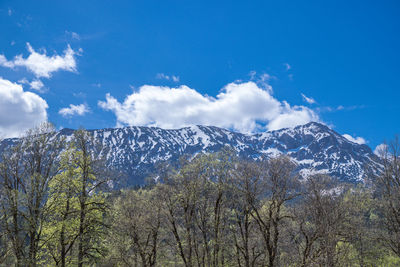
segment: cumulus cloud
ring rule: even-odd
[[[43,77],[50,78],[52,73],[61,70],[73,72],[77,71],[76,70],[76,63],[75,56],[77,53],[71,49],[69,45],[64,51],[64,55],[59,55],[47,56],[46,51],[42,54],[35,51],[29,43],[27,43],[27,48],[30,54],[26,59],[22,55],[18,55],[12,60],[8,60],[4,55],[0,55],[0,66],[11,68],[20,67],[24,67],[34,74],[38,78]]]
[[[301,93],[303,100],[309,104],[312,104],[316,103],[315,99],[314,99],[310,97],[308,97],[302,93]]]
[[[69,107],[67,107],[60,109],[58,113],[64,117],[70,117],[76,115],[81,116],[89,112],[89,109],[87,105],[85,104],[76,105],[70,104]]]
[[[35,90],[41,91],[41,90],[44,86],[43,82],[41,80],[37,79],[35,81],[34,79],[31,83],[30,81],[30,87]]]
[[[177,128],[195,124],[212,125],[229,128],[243,132],[254,132],[261,129],[273,130],[319,120],[318,116],[309,108],[302,106],[291,106],[285,102],[281,102],[274,98],[268,90],[261,88],[254,82],[232,83],[225,86],[215,98],[201,94],[195,90],[183,85],[175,88],[145,85],[126,97],[122,103],[109,94],[106,95],[106,100],[97,102],[100,107],[115,113],[118,125],[135,125],[156,126],[164,128]]]
[[[348,134],[343,134],[342,136],[346,138],[348,140],[354,143],[361,144],[365,144],[366,142],[366,140],[364,138],[360,137],[354,137]]]
[[[167,75],[163,73],[158,73],[156,76],[157,79],[162,79],[175,82],[179,82],[180,79],[179,76],[171,75]]]
[[[24,91],[22,85],[4,79],[0,77],[0,137],[16,137],[25,131],[47,120],[47,110],[48,106],[45,100],[35,93]]]
[[[295,106],[291,107],[285,100],[283,103],[280,113],[273,119],[269,122],[267,126],[268,130],[277,130],[283,128],[287,128],[292,127],[298,125],[305,124],[311,121],[319,121],[318,115],[312,110],[306,107],[302,106]]]
[[[384,157],[387,152],[388,148],[387,144],[383,143],[381,144],[379,144],[374,150],[374,154],[375,154],[380,157]]]

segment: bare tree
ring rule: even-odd
[[[279,253],[279,246],[281,229],[287,220],[291,218],[291,215],[285,211],[285,205],[300,195],[297,190],[298,176],[294,173],[295,165],[286,157],[278,157],[259,163],[259,174],[254,176],[255,184],[248,193],[246,197],[253,210],[252,215],[258,226],[263,239],[267,257],[266,261],[266,265],[270,267],[279,265],[278,261]]]
[[[181,164],[182,168],[178,171],[170,173],[163,179],[165,183],[158,186],[159,193],[162,197],[165,204],[164,210],[167,223],[174,238],[178,254],[185,266],[225,266],[230,259],[230,255],[231,251],[229,245],[232,243],[228,239],[230,231],[228,223],[230,215],[229,202],[232,173],[235,155],[228,151],[223,151],[219,153],[208,155],[200,155],[191,160],[186,160]]]
[[[57,138],[54,128],[50,123],[45,123],[31,130],[22,138],[20,142],[3,154],[0,166],[0,172],[1,186],[4,193],[2,200],[2,209],[7,218],[3,220],[5,228],[13,245],[13,250],[17,261],[16,265],[19,266],[25,265],[36,266],[42,231],[42,222],[46,216],[48,211],[45,206],[48,188],[49,183],[56,173],[57,169],[57,157],[63,147],[64,143],[62,138]],[[25,246],[25,240],[27,240],[27,246]]]
[[[299,266],[306,266],[321,265],[331,267],[338,266],[341,257],[346,254],[347,244],[346,225],[348,222],[348,214],[344,205],[343,200],[345,189],[342,184],[340,187],[334,180],[325,175],[318,174],[308,177],[305,183],[305,193],[300,203],[301,207],[297,206],[296,217],[296,224],[298,236],[294,240],[299,252]]]
[[[163,210],[169,228],[175,240],[177,248],[177,251],[185,267],[189,267],[194,266],[195,248],[195,216],[200,190],[200,180],[198,176],[200,173],[201,165],[198,161],[197,164],[193,164],[183,163],[179,172],[172,172],[166,177],[164,179],[165,184],[158,186],[160,194],[165,205]]]
[[[112,213],[113,221],[113,226],[110,233],[114,242],[112,244],[117,262],[126,265],[130,265],[148,267],[156,266],[157,258],[157,252],[159,247],[160,239],[161,215],[160,210],[161,206],[159,202],[156,190],[151,190],[142,189],[138,190],[131,190],[123,191],[121,195],[117,199],[114,204]]]
[[[400,257],[400,148],[399,139],[397,136],[394,141],[387,145],[385,149],[381,153],[384,169],[381,175],[375,176],[375,186],[376,194],[380,204],[380,211],[382,219],[381,223],[385,231],[382,231],[379,238],[383,243],[386,246],[392,250],[396,255]]]
[[[26,235],[25,228],[25,219],[22,215],[23,203],[23,195],[25,191],[25,184],[23,180],[23,176],[24,170],[22,166],[23,162],[22,158],[23,152],[21,144],[18,144],[7,152],[3,152],[0,167],[1,183],[2,195],[1,193],[2,223],[2,227],[11,241],[12,247],[16,260],[16,266],[22,266],[26,261],[25,257],[26,257],[24,240]]]
[[[241,161],[236,166],[234,174],[234,184],[235,190],[233,191],[231,203],[232,215],[232,222],[233,226],[231,228],[234,241],[236,257],[236,262],[238,266],[250,267],[259,266],[263,263],[266,255],[263,246],[263,241],[260,237],[260,233],[256,221],[252,216],[253,212],[254,212],[252,204],[251,204],[256,197],[254,194],[256,193],[259,180],[260,171],[257,163],[249,161]]]

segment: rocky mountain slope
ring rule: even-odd
[[[197,153],[217,151],[227,145],[235,149],[240,156],[257,159],[264,155],[271,157],[281,154],[286,154],[297,163],[299,172],[304,176],[315,173],[326,173],[343,181],[360,182],[368,172],[380,169],[379,159],[368,146],[353,143],[323,124],[313,122],[301,126],[255,134],[243,134],[212,126],[194,126],[169,130],[153,127],[129,127],[109,129],[91,130],[99,146],[99,152],[106,160],[108,165],[126,174],[129,184],[142,184],[145,178],[153,172],[156,163],[164,161],[175,161],[185,154],[193,155]],[[68,136],[72,136],[73,130],[63,129],[58,134]]]

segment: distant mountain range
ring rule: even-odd
[[[164,161],[175,162],[184,154],[194,155],[200,153],[216,152],[225,146],[230,146],[242,157],[257,159],[264,155],[268,157],[272,157],[282,154],[288,155],[298,166],[299,173],[304,176],[315,173],[326,173],[342,181],[353,182],[362,182],[366,174],[381,170],[380,160],[367,145],[362,145],[352,142],[323,124],[312,122],[301,126],[254,134],[243,134],[212,126],[194,126],[168,130],[155,127],[138,127],[134,126],[121,128],[90,130],[98,144],[99,153],[105,158],[108,166],[126,174],[128,184],[144,184],[145,178],[154,172],[156,164]],[[72,136],[74,129],[63,129],[57,134],[67,136]],[[17,139],[5,139],[0,146],[4,148],[7,143],[13,142]]]

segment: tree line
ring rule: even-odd
[[[255,161],[239,158],[233,150],[223,148],[220,152],[181,158],[177,168],[167,164],[160,165],[156,176],[150,178],[145,186],[134,188],[112,189],[114,175],[97,154],[93,137],[86,130],[77,130],[69,140],[58,135],[49,123],[29,131],[16,145],[2,151],[0,162],[0,266],[183,266],[187,267],[224,266],[333,266],[400,266],[400,181],[399,142],[395,139],[382,154],[382,171],[369,175],[363,184],[347,184],[323,174],[315,174],[303,179],[296,171],[296,165],[285,156]]]

